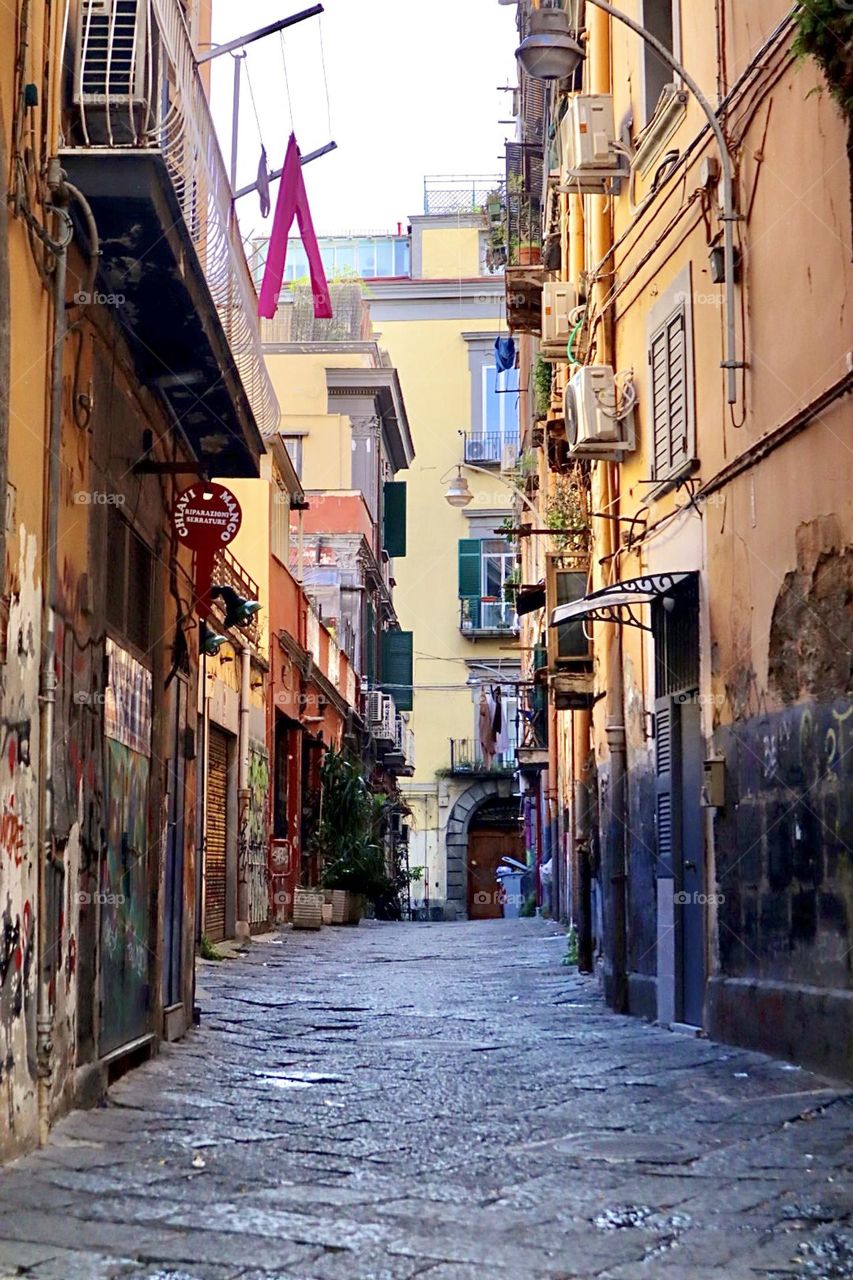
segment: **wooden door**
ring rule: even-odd
[[[503,916],[500,888],[495,872],[505,854],[520,861],[524,861],[524,841],[522,835],[514,828],[496,828],[476,829],[469,834],[468,851],[468,919],[497,919]]]
[[[206,812],[205,869],[205,896],[204,931],[210,942],[222,941],[225,937],[227,818],[227,754],[228,740],[225,734],[212,726],[209,731],[208,754],[208,786]]]

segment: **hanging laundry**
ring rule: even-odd
[[[492,725],[493,717],[493,709],[485,689],[481,687],[479,707],[479,733],[483,762],[488,770],[492,768],[495,751],[495,743]]]
[[[509,337],[504,338],[498,337],[495,343],[495,358],[496,368],[498,372],[502,372],[507,371],[515,367],[515,346],[513,338]]]
[[[313,295],[314,317],[320,319],[331,319],[333,315],[326,278],[314,229],[304,184],[300,155],[295,136],[291,134],[287,150],[277,201],[258,307],[259,317],[270,318],[274,317],[285,268],[289,233],[295,216],[308,260]]]
[[[261,218],[267,218],[271,209],[271,204],[267,155],[264,147],[262,145],[257,175],[257,189],[259,197]]]

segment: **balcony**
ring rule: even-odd
[[[489,197],[499,186],[501,178],[489,175],[429,175],[424,178],[424,215],[457,214],[481,214],[485,212]]]
[[[519,449],[519,441],[517,435],[509,436],[501,432],[488,432],[478,434],[464,433],[464,462],[479,465],[500,465],[503,469],[509,470],[516,465]]]
[[[226,547],[217,553],[214,567],[213,582],[218,585],[226,585],[232,588],[245,600],[259,600],[259,588],[257,582],[248,574],[240,563]],[[257,647],[260,637],[259,615],[255,614],[246,625],[239,627],[238,633],[248,638],[252,645]],[[225,608],[221,599],[217,598],[212,603],[213,614],[219,619],[220,624],[224,627]]]
[[[257,299],[232,206],[232,194],[180,0],[118,0],[111,6],[80,3],[70,32],[75,48],[72,99],[64,114],[65,147],[60,152],[62,167],[92,206],[100,240],[97,288],[112,299],[116,317],[127,337],[141,382],[159,392],[199,461],[214,475],[257,476],[263,435],[277,428],[280,412],[262,357],[257,315]],[[78,229],[85,244],[85,222]]]
[[[515,746],[511,745],[508,751],[493,757],[491,764],[487,763],[484,757],[481,744],[478,739],[450,739],[450,762],[449,775],[512,776],[516,768]]]
[[[509,635],[514,636],[518,634],[518,620],[514,603],[489,597],[467,597],[460,600],[460,631],[470,638],[480,638]]]

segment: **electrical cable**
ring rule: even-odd
[[[292,101],[287,68],[284,35],[283,31],[279,31],[279,37],[285,85],[290,121],[291,132],[294,132],[294,122]]]
[[[331,105],[329,85],[326,65],[323,35],[323,20],[321,15],[318,20],[318,24],[320,55],[324,84],[326,103],[327,115],[328,137],[331,139],[333,135],[331,113]]]
[[[262,130],[250,73],[248,56],[246,56],[244,67],[253,112],[255,119],[260,143],[263,150],[266,151]]]

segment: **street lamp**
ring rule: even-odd
[[[720,364],[727,374],[727,400],[730,405],[737,402],[737,370],[746,368],[745,362],[737,359],[735,277],[736,263],[734,225],[741,219],[735,207],[733,165],[726,138],[716,112],[696,82],[669,49],[654,35],[639,23],[604,0],[587,1],[630,29],[652,48],[666,65],[676,72],[700,106],[714,135],[720,151],[723,180],[724,269],[726,294],[726,359]],[[585,54],[582,47],[569,36],[568,14],[563,10],[540,10],[532,15],[530,36],[521,44],[516,55],[525,71],[534,78],[549,79],[569,77]],[[536,69],[538,64],[537,53],[546,32],[535,37],[533,20],[538,12],[541,22],[544,15],[562,14],[551,28],[549,57],[540,64],[549,68],[548,73]],[[569,48],[569,44],[577,44],[577,53]],[[554,66],[558,64],[561,69],[555,73]]]
[[[466,478],[462,475],[461,467],[457,467],[457,474],[451,482],[445,494],[445,498],[449,505],[459,508],[467,507],[474,498]]]
[[[535,9],[531,15],[529,32],[518,49],[516,55],[529,76],[547,81],[565,79],[572,75],[584,56],[583,48],[574,37],[571,31],[567,12],[561,7]]]
[[[458,508],[467,507],[474,498],[466,479],[462,474],[462,468],[487,476],[491,481],[496,481],[511,491],[516,498],[532,513],[540,528],[546,528],[546,521],[540,509],[521,488],[501,475],[470,463],[457,464],[456,474],[451,481],[445,494],[445,499],[449,505]],[[442,483],[447,477],[447,473],[442,478]]]

